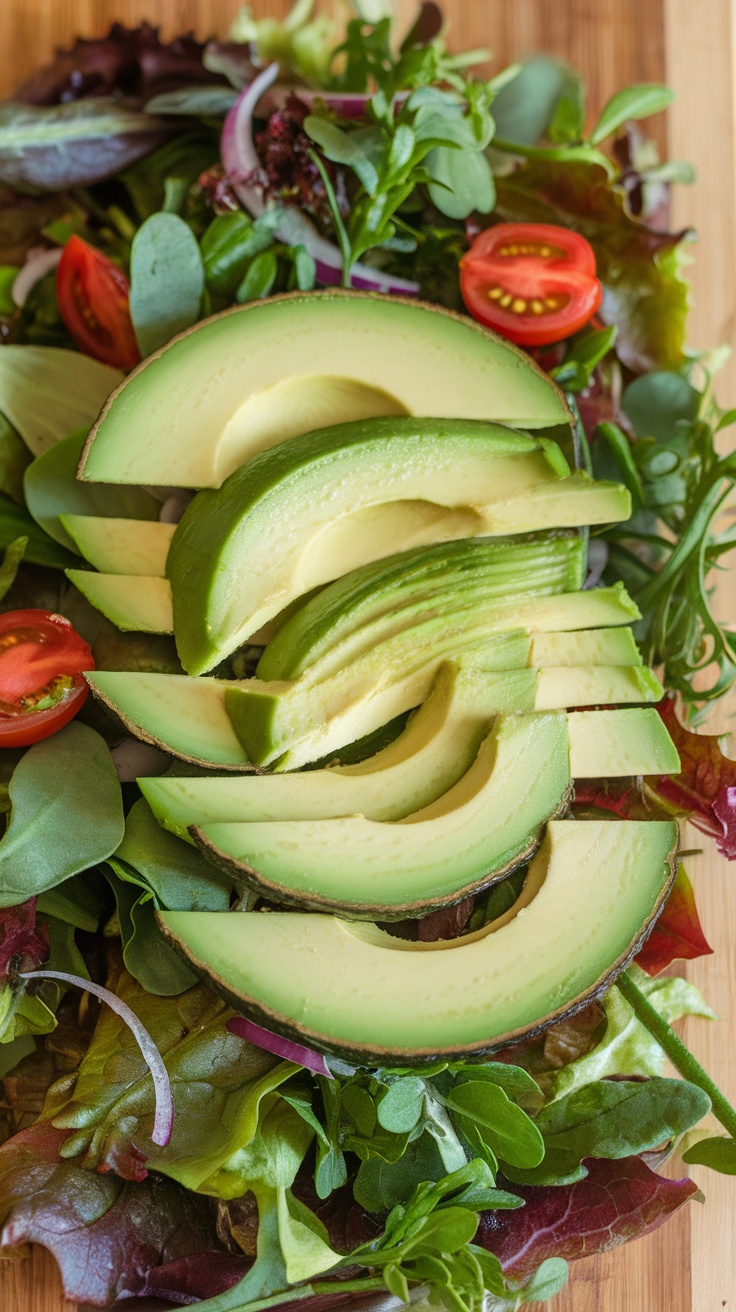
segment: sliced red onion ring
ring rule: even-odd
[[[229,181],[245,209],[255,218],[265,213],[266,205],[260,192],[249,180],[260,165],[253,138],[253,115],[260,100],[278,76],[279,66],[273,62],[240,94],[226,118],[221,138],[221,157]],[[318,281],[325,285],[339,285],[342,281],[342,257],[337,247],[321,236],[309,218],[298,209],[285,207],[275,231],[279,240],[290,246],[303,245],[315,259]],[[409,296],[418,296],[420,288],[416,282],[396,277],[357,263],[350,272],[350,285],[357,289]]]
[[[20,269],[13,282],[11,292],[14,303],[20,308],[24,305],[32,289],[49,271],[57,266],[61,258],[62,248],[49,249],[37,249],[29,252],[25,265]]]
[[[47,979],[56,980],[92,993],[104,1002],[121,1017],[134,1036],[153,1079],[155,1094],[155,1115],[151,1139],[156,1146],[166,1147],[171,1140],[175,1111],[170,1080],[162,1058],[153,1040],[133,1010],[113,992],[84,978],[63,971],[45,970],[35,970],[23,973],[20,977],[27,981]]]
[[[323,1056],[306,1047],[272,1033],[244,1017],[237,1016],[230,1019],[225,1026],[231,1032],[260,1048],[286,1060],[291,1061],[330,1079],[334,1078]]]

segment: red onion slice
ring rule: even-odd
[[[259,191],[249,180],[260,165],[253,138],[253,116],[260,100],[278,76],[279,66],[274,62],[258,75],[240,95],[226,118],[221,138],[221,157],[228,179],[245,209],[255,218],[265,213],[266,205]],[[339,285],[342,281],[342,257],[337,247],[321,236],[309,218],[300,210],[290,207],[285,209],[274,235],[288,246],[303,245],[315,259],[318,281],[325,285]],[[350,273],[350,285],[357,289],[416,297],[420,291],[418,283],[386,274],[356,262]]]
[[[166,1147],[171,1140],[175,1111],[170,1080],[162,1058],[153,1040],[133,1010],[114,993],[106,988],[84,978],[61,971],[47,970],[36,970],[22,973],[21,978],[28,981],[34,980],[53,979],[92,993],[104,1002],[121,1017],[133,1034],[153,1079],[155,1094],[155,1114],[151,1139],[156,1146]]]
[[[25,265],[20,269],[13,282],[11,290],[12,299],[18,307],[23,307],[32,289],[49,271],[57,266],[61,258],[62,248],[49,249],[36,249],[29,252]]]
[[[244,1017],[237,1016],[230,1019],[225,1026],[231,1032],[260,1048],[284,1059],[293,1062],[329,1079],[334,1078],[323,1056],[306,1047],[272,1033]]]

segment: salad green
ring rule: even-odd
[[[591,528],[588,585],[603,582],[630,611],[642,656],[693,723],[736,682],[735,634],[718,616],[711,584],[736,538],[721,516],[736,481],[736,463],[720,441],[736,413],[719,408],[713,388],[719,353],[700,359],[686,348],[688,233],[667,231],[667,188],[693,176],[685,164],[658,161],[635,123],[671,103],[668,89],[644,84],[615,94],[589,129],[583,84],[573,69],[541,56],[487,79],[474,73],[486,52],[451,53],[438,6],[424,2],[412,30],[400,35],[380,4],[362,0],[341,32],[300,0],[283,23],[242,12],[226,41],[163,43],[148,25],[77,44],[0,106],[0,725],[16,720],[17,658],[36,612],[64,615],[92,650],[99,686],[146,687],[143,726],[164,685],[198,684],[211,735],[226,725],[229,766],[245,758],[226,713],[222,681],[251,679],[263,651],[257,636],[214,650],[211,679],[185,680],[173,636],[121,630],[88,602],[97,578],[83,558],[82,520],[177,525],[193,493],[148,477],[104,484],[75,478],[79,458],[102,406],[132,366],[214,313],[288,293],[336,286],[414,298],[466,316],[458,265],[478,236],[499,222],[570,229],[590,243],[604,299],[594,320],[529,352],[566,395],[582,468],[570,479],[616,482],[623,521]],[[670,1181],[656,1169],[710,1110],[728,1133],[689,1146],[684,1161],[736,1174],[736,1113],[670,1027],[681,1015],[714,1016],[693,985],[661,973],[673,960],[709,951],[683,870],[648,942],[605,994],[553,1025],[483,1059],[388,1067],[304,1051],[238,1016],[162,935],[157,913],[250,913],[264,908],[233,868],[223,871],[159,822],[135,782],[210,777],[129,718],[127,727],[90,697],[74,719],[44,739],[0,747],[0,1244],[43,1243],[57,1256],[67,1297],[104,1308],[122,1299],[194,1304],[205,1312],[253,1312],[294,1302],[313,1312],[379,1297],[392,1310],[410,1301],[460,1312],[506,1312],[553,1297],[567,1277],[567,1261],[651,1231],[697,1191],[691,1180]],[[736,859],[736,767],[709,736],[688,732],[668,699],[658,709],[680,755],[680,774],[578,782],[572,816],[614,824],[687,815]],[[489,890],[392,929],[418,946],[482,931],[516,906],[525,872],[514,871]],[[354,763],[401,738],[408,702],[398,719],[337,752]],[[258,676],[309,616],[341,594],[342,580],[285,625]],[[24,707],[24,723],[63,700],[71,674]],[[195,715],[180,698],[168,710],[171,727],[186,737]],[[135,1015],[78,1000],[85,981]],[[165,591],[167,580],[131,574],[130,598],[152,582]],[[199,622],[183,587],[178,625]],[[682,1078],[663,1076],[665,1052]]]

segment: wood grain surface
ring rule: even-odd
[[[691,340],[699,349],[736,341],[736,123],[734,100],[736,0],[710,0],[698,7],[689,0],[444,0],[443,8],[452,22],[452,44],[491,47],[494,69],[517,57],[541,51],[561,56],[583,71],[589,87],[591,113],[618,87],[634,81],[668,81],[679,96],[667,119],[653,123],[655,135],[672,156],[692,159],[698,170],[697,184],[675,196],[675,223],[696,228],[700,239],[692,272],[694,295]],[[554,1301],[553,1312],[715,1312],[736,1308],[736,1181],[693,1169],[707,1199],[706,1205],[691,1204],[656,1233],[603,1256],[575,1263],[569,1287]],[[0,0],[0,95],[6,95],[58,45],[67,44],[76,32],[89,36],[101,33],[113,18],[131,24],[145,18],[161,26],[167,36],[190,28],[200,36],[224,32],[239,7],[238,0]],[[689,863],[704,927],[715,953],[688,967],[687,972],[720,1014],[720,1022],[689,1021],[685,1027],[686,1040],[732,1099],[736,1097],[736,904],[733,873],[709,845],[703,856]],[[62,1299],[54,1263],[39,1249],[30,1261],[0,1263],[0,1312],[74,1312]],[[736,616],[736,585],[727,575],[718,591],[722,616]],[[736,367],[725,368],[719,393],[722,404],[736,405]],[[255,0],[257,14],[282,14],[288,7],[287,0]],[[719,711],[718,731],[731,725],[736,703]],[[415,5],[398,0],[397,9],[408,18]]]

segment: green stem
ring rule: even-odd
[[[629,973],[625,971],[618,977],[617,984],[622,994],[633,1010],[636,1016],[652,1035],[681,1075],[708,1094],[711,1100],[713,1113],[730,1135],[736,1140],[736,1111],[694,1056],[670,1026],[660,1015],[634,982]]]
[[[380,1276],[360,1278],[349,1281],[310,1281],[310,1287],[312,1294],[322,1294],[358,1292],[378,1290],[385,1288],[383,1280]]]
[[[318,170],[324,186],[337,237],[342,259],[343,272],[342,285],[345,289],[350,287],[350,273],[355,260],[350,239],[341,214],[332,182],[322,160],[316,151],[309,150],[309,154]]]

